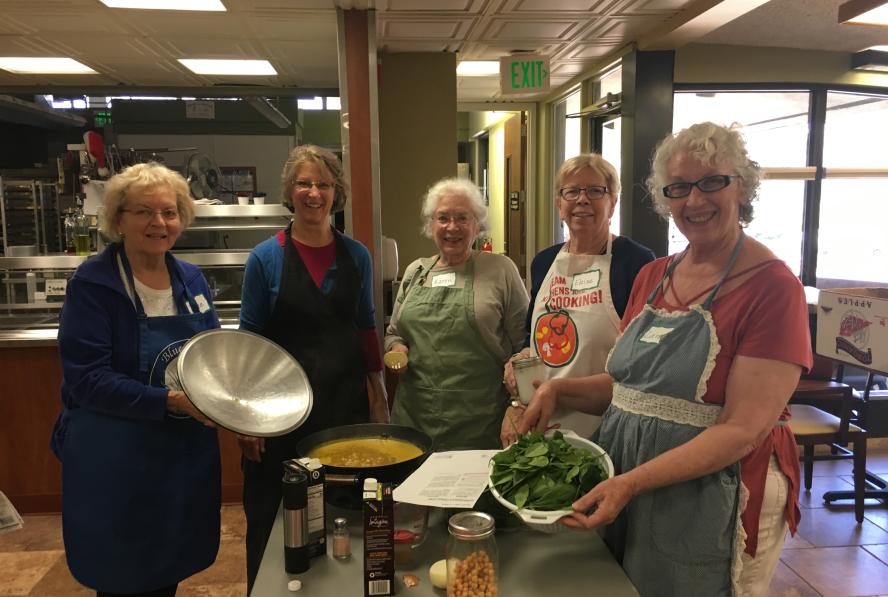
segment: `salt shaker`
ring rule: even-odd
[[[349,559],[351,555],[350,544],[350,535],[346,518],[339,517],[334,519],[333,540],[333,557],[339,560],[345,560]]]

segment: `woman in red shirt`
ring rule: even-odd
[[[603,482],[573,504],[575,512],[563,521],[566,526],[591,529],[606,525],[605,538],[641,595],[764,595],[778,560],[787,527],[794,532],[798,521],[799,464],[786,406],[802,371],[812,366],[806,304],[801,283],[767,247],[744,234],[743,227],[751,221],[762,170],[747,155],[745,144],[737,130],[702,122],[665,139],[655,153],[648,185],[659,213],[672,218],[690,243],[682,253],[649,263],[637,276],[622,323],[622,331],[603,374],[584,378],[550,380],[539,387],[518,429],[544,429],[556,405],[605,416],[596,439],[613,458],[617,476]]]

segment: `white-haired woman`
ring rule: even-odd
[[[419,429],[432,437],[436,450],[493,448],[499,445],[500,424],[507,404],[507,396],[502,384],[502,368],[509,356],[519,349],[523,341],[527,294],[515,264],[506,256],[473,250],[473,243],[479,235],[487,230],[487,211],[477,186],[467,179],[447,178],[429,188],[422,207],[423,233],[434,241],[438,249],[438,255],[416,260],[406,268],[385,339],[386,350],[405,352],[408,356],[408,366],[401,376],[393,405],[392,421]]]
[[[568,241],[548,247],[535,256],[531,265],[531,295],[525,325],[526,336],[523,349],[506,363],[504,374],[505,385],[513,396],[518,394],[512,364],[515,360],[535,356],[542,360],[546,370],[540,381],[555,378],[588,376],[602,372],[608,355],[619,333],[620,324],[635,277],[642,267],[654,259],[653,251],[626,237],[611,235],[609,227],[620,192],[620,180],[615,168],[598,154],[583,154],[567,159],[557,171],[555,203],[562,221],[567,225],[570,235]],[[550,421],[589,438],[600,424],[600,417],[581,412],[561,409]],[[517,422],[521,416],[520,402],[508,409],[501,428],[501,441],[505,447],[515,441]]]
[[[175,595],[178,582],[209,566],[217,555],[220,527],[220,466],[217,433],[183,393],[163,387],[166,364],[195,333],[218,326],[210,289],[199,268],[176,259],[169,251],[193,217],[193,208],[183,176],[155,163],[133,165],[108,181],[104,201],[104,232],[114,241],[100,254],[81,264],[69,281],[61,316],[58,341],[63,371],[61,396],[64,408],[55,425],[51,444],[62,463],[62,519],[66,558],[74,578],[100,595]]]
[[[798,521],[799,462],[786,407],[803,369],[812,367],[806,302],[800,281],[766,246],[744,235],[743,226],[750,222],[761,175],[758,165],[748,157],[743,139],[737,130],[703,122],[664,139],[655,153],[648,185],[660,213],[669,214],[690,243],[679,255],[656,260],[638,273],[623,320],[623,331],[610,356],[604,374],[585,378],[549,380],[539,387],[518,429],[545,426],[555,404],[604,415],[597,437],[613,458],[617,476],[601,483],[573,504],[575,512],[563,521],[569,526],[592,529],[606,524],[605,538],[641,595],[764,595],[779,558],[787,527],[794,531]]]

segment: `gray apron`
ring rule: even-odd
[[[653,301],[685,253],[675,259],[641,311],[630,323],[614,347],[605,369],[614,378],[612,402],[605,414],[596,440],[608,451],[619,475],[689,441],[717,421],[723,406],[702,402],[720,347],[710,311],[714,299],[736,261],[744,236],[742,232],[719,282],[701,305],[692,305],[687,312],[669,312],[653,307]],[[604,530],[605,540],[642,596],[694,595],[709,596],[734,594],[745,537],[741,522],[741,488],[739,462],[709,475],[647,492],[632,499],[617,519]]]
[[[398,326],[409,347],[409,366],[399,381],[392,413],[392,423],[410,426],[427,433],[433,439],[435,451],[466,449],[498,449],[501,422],[505,413],[507,398],[501,379],[503,365],[486,346],[476,323],[474,305],[474,256],[467,261],[464,272],[464,288],[425,286],[426,277],[435,273],[432,269],[437,259],[428,267],[421,267],[414,276],[402,306]]]

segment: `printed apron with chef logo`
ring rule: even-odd
[[[609,234],[606,253],[602,255],[580,255],[568,253],[566,243],[559,252],[542,283],[535,302],[532,317],[533,325],[531,343],[533,353],[541,358],[546,365],[546,379],[589,376],[602,372],[609,353],[619,333],[620,319],[613,305],[610,287],[610,274],[612,238]],[[600,417],[566,409],[557,409],[550,421],[583,437],[590,437],[600,424]]]
[[[677,256],[647,300],[647,304],[626,329],[614,347],[606,371],[614,378],[612,403],[605,414],[596,440],[608,451],[618,474],[632,469],[661,454],[687,442],[715,423],[723,407],[702,402],[720,347],[710,311],[714,299],[737,258],[744,237],[742,232],[722,277],[702,305],[692,305],[687,312],[669,312],[653,307],[654,299],[684,255]],[[605,539],[640,593],[644,597],[662,595],[732,595],[735,591],[745,539],[740,518],[742,493],[739,462],[717,472],[696,479],[664,487],[632,498],[615,522],[605,528]]]
[[[148,591],[174,584],[211,565],[219,547],[221,477],[217,432],[188,417],[176,418],[168,416],[157,422],[113,417],[80,408],[71,410],[63,452],[63,525],[66,554],[71,572],[82,584],[104,592],[125,593]],[[177,276],[185,289],[191,313],[172,316],[147,317],[138,295],[134,292],[139,328],[139,379],[149,385],[162,385],[166,361],[159,355],[183,343],[197,333],[215,327],[212,311],[201,313],[173,258],[166,258],[171,276]],[[120,250],[130,287],[134,288],[131,268]]]
[[[474,304],[474,255],[465,264],[463,289],[456,287],[456,272],[443,270],[439,273],[432,269],[437,258],[427,268],[422,266],[413,277],[401,310],[398,326],[409,345],[409,363],[407,371],[400,377],[392,413],[392,423],[414,427],[432,436],[435,450],[499,448],[500,427],[508,399],[501,381],[503,364],[488,349],[477,327]],[[425,286],[426,278],[430,278],[430,286]]]

